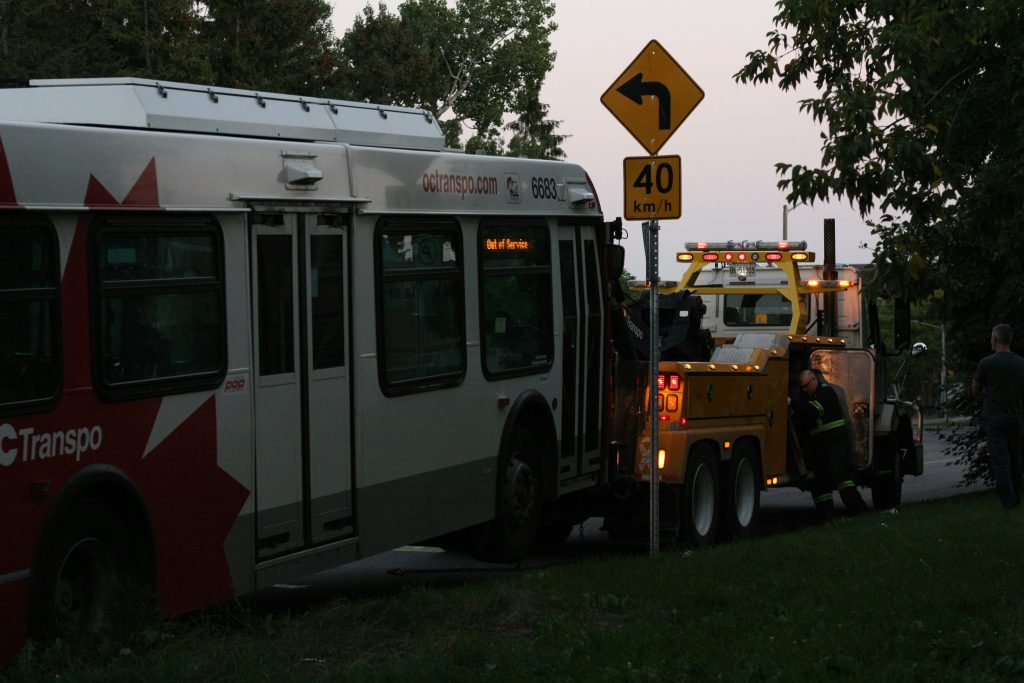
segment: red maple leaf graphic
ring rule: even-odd
[[[2,140],[0,140],[0,207],[9,208],[19,207],[16,198],[12,178]]]

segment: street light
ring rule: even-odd
[[[946,393],[946,379],[947,375],[946,368],[945,324],[943,323],[938,325],[917,320],[913,320],[912,322],[931,328],[940,330],[941,358],[940,395],[940,405],[944,411],[947,398]]]
[[[793,205],[784,204],[783,209],[782,239],[784,241],[788,240],[788,213],[805,204],[803,201],[801,203]]]

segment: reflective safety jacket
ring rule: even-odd
[[[845,427],[845,420],[837,392],[829,384],[819,381],[818,388],[814,395],[804,398],[802,410],[809,424],[813,425],[808,433],[812,436],[816,436]]]

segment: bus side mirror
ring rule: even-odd
[[[605,250],[607,275],[610,280],[618,280],[622,275],[624,270],[625,250],[623,246],[619,245],[606,245],[606,252]]]
[[[911,310],[909,301],[905,299],[896,298],[894,304],[894,344],[896,352],[908,349],[910,345]]]

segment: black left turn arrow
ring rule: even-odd
[[[650,95],[658,98],[659,103],[658,128],[663,131],[671,128],[671,95],[669,90],[663,83],[656,81],[643,81],[643,73],[641,72],[619,87],[617,91],[637,104],[643,104],[643,95]]]

